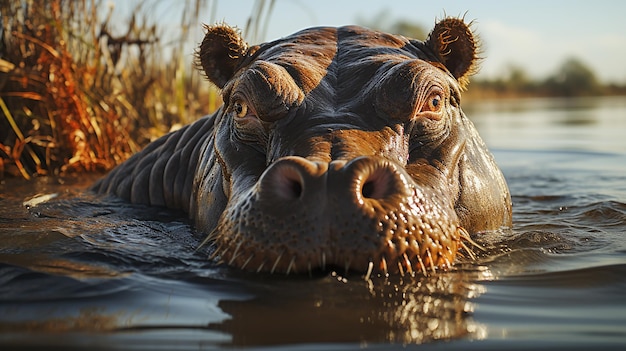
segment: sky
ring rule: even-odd
[[[532,79],[544,78],[555,72],[567,58],[576,57],[593,70],[601,81],[626,84],[626,1],[620,0],[527,0],[523,1],[481,0],[445,0],[441,1],[399,0],[374,1],[364,0],[275,0],[273,10],[270,15],[265,38],[247,38],[251,44],[272,40],[311,26],[336,26],[360,23],[359,18],[372,22],[385,11],[392,21],[401,19],[419,24],[429,31],[437,19],[446,16],[465,16],[466,20],[474,20],[474,30],[481,38],[484,59],[479,74],[481,78],[493,78],[506,73],[511,64],[523,68]],[[223,21],[243,29],[255,6],[255,0],[213,0],[203,14],[199,16],[201,21],[207,23]],[[171,7],[174,0],[157,2],[154,8],[157,15],[172,19],[176,23],[180,23],[180,18]],[[203,39],[200,29],[195,35],[195,42]]]

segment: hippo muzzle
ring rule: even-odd
[[[426,272],[437,267],[450,266],[455,259],[463,231],[453,207],[454,201],[442,188],[428,184],[418,185],[404,169],[384,158],[364,156],[346,162],[338,161],[327,163],[311,162],[304,158],[291,156],[277,160],[262,175],[256,185],[236,199],[227,208],[215,231],[214,238],[220,245],[214,253],[230,265],[250,270],[276,272],[310,272],[314,269],[332,267],[348,270],[411,273],[416,270]]]
[[[276,41],[249,47],[236,30],[225,25],[210,26],[198,51],[198,61],[209,80],[222,89],[223,106],[214,114],[159,139],[121,165],[93,187],[98,191],[112,193],[136,202],[182,209],[189,213],[199,232],[208,234],[202,245],[212,245],[214,258],[238,268],[258,272],[303,273],[339,269],[375,274],[430,272],[451,266],[462,252],[472,258],[471,236],[511,225],[511,199],[503,176],[470,120],[461,112],[461,93],[475,69],[477,47],[471,31],[461,19],[447,18],[437,23],[425,42],[353,26],[336,28],[324,27],[307,29]]]

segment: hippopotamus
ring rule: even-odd
[[[426,274],[450,267],[460,257],[472,257],[476,238],[484,232],[511,226],[511,201],[507,184],[493,157],[473,125],[461,109],[461,94],[477,67],[479,42],[463,19],[446,18],[437,22],[424,42],[357,26],[309,28],[270,42],[249,47],[238,30],[225,24],[205,26],[206,34],[196,53],[196,62],[210,82],[220,88],[223,105],[217,111],[156,140],[110,172],[91,188],[97,192],[115,195],[131,202],[184,210],[212,252],[211,259],[248,271],[289,274],[338,269],[369,274]]]

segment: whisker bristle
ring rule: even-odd
[[[414,274],[412,264],[407,254],[405,253],[404,252],[403,257],[407,272],[408,273],[411,275],[413,275]]]
[[[452,265],[448,258],[446,257],[444,257],[444,260],[447,268],[451,268],[452,266]]]
[[[206,236],[206,237],[199,245],[195,250],[196,252],[209,243],[209,242],[214,241],[217,235],[216,234],[216,230],[213,230],[211,233]]]
[[[472,248],[475,248],[476,248],[482,251],[488,251],[484,247],[477,243],[472,239],[470,234],[468,233],[466,229],[462,227],[458,227],[459,235],[462,240],[460,244],[462,248],[472,260],[475,260],[477,257]],[[472,249],[466,243],[466,242],[470,244]]]
[[[476,256],[472,250],[464,243],[466,242],[460,242],[461,247],[463,250],[464,251],[460,253],[465,257],[465,255],[469,256],[472,260],[476,260],[477,257]]]
[[[436,274],[436,267],[434,263],[434,260],[430,251],[430,249],[427,249],[426,252],[429,259],[430,267],[434,275],[435,272]]]
[[[279,263],[280,259],[281,259],[284,252],[281,252],[279,256],[277,258],[275,262],[270,271],[271,274],[273,274],[275,270]]]
[[[385,276],[388,276],[388,269],[386,260],[384,256],[381,259],[381,267]]]
[[[293,266],[295,272],[295,262],[296,258],[297,257],[293,256],[288,266],[286,271],[286,275],[290,275],[289,274]]]
[[[416,256],[418,260],[419,266],[424,275],[428,275],[428,273],[427,271],[424,263],[423,260],[419,254]]]
[[[254,257],[254,253],[249,256],[249,257],[240,268],[243,270],[247,265],[253,258]]]
[[[221,245],[220,244],[210,256],[210,259],[213,260],[217,259],[219,256],[221,260],[221,258],[227,250]]]
[[[399,260],[398,259],[397,263],[400,274],[403,278],[404,275],[404,270],[402,264],[403,263]]]
[[[368,268],[365,276],[364,279],[365,280],[367,281],[370,280],[371,274],[373,270],[374,265],[371,259],[368,264]]]
[[[238,243],[228,264],[231,265],[238,256],[239,249],[240,249],[243,243],[243,241],[239,241],[239,243]]]
[[[212,252],[208,257],[209,260],[211,261],[215,260],[218,256],[218,251],[216,250]]]

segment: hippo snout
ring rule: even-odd
[[[403,168],[391,161],[382,157],[362,156],[349,161],[315,162],[301,157],[289,156],[276,161],[265,170],[255,186],[225,211],[214,234],[218,247],[216,254],[229,264],[250,270],[291,273],[338,267],[342,269],[384,273],[423,271],[450,265],[456,254],[462,230],[450,199],[443,190],[427,184],[416,184]]]
[[[343,161],[334,161],[330,163],[313,162],[301,157],[290,156],[280,159],[268,168],[259,181],[258,196],[269,208],[276,208],[287,205],[294,211],[297,207],[311,207],[313,203],[322,204],[328,207],[337,207],[348,217],[362,210],[367,206],[365,199],[369,201],[368,205],[386,202],[392,203],[401,197],[409,196],[411,191],[406,176],[397,166],[384,159],[372,157],[360,157],[349,162]]]

